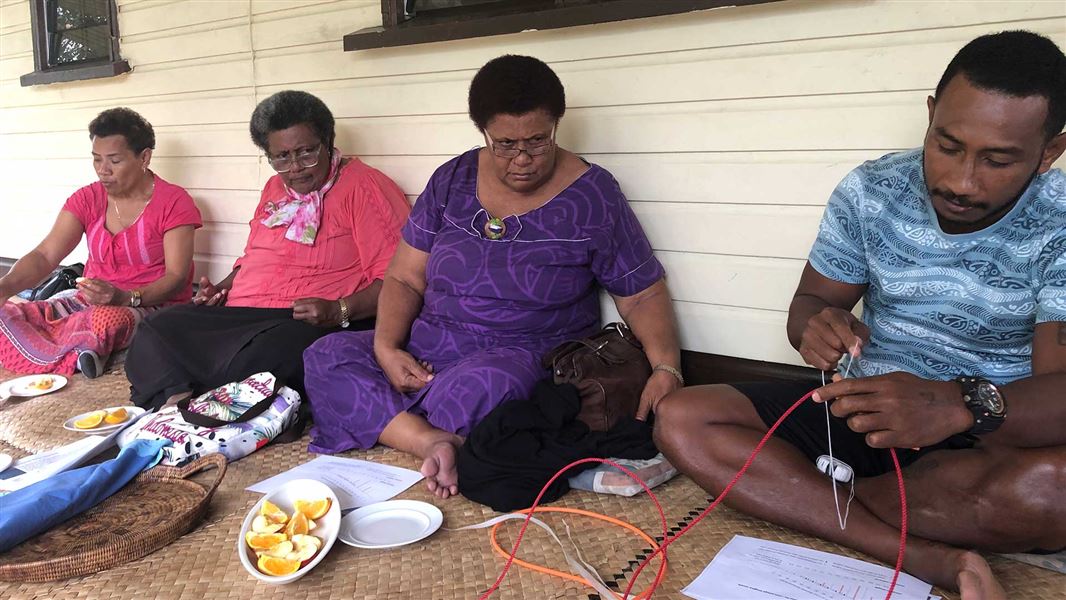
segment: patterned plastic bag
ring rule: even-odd
[[[142,419],[119,435],[118,444],[123,447],[137,439],[170,439],[174,444],[164,449],[161,464],[172,466],[181,466],[207,454],[220,451],[230,461],[238,460],[267,444],[290,426],[296,418],[301,400],[300,395],[290,388],[278,385],[276,378],[268,371],[252,375],[241,382],[225,384],[194,399],[181,402],[175,406],[165,406],[159,413]]]

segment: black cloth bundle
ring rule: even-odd
[[[608,431],[594,432],[576,418],[580,409],[580,399],[576,388],[569,384],[557,385],[547,378],[536,385],[530,399],[509,402],[496,407],[473,430],[459,450],[457,461],[459,491],[467,498],[503,512],[530,507],[541,489],[559,469],[576,460],[593,457],[600,458],[612,457],[648,460],[657,454],[651,435],[651,425],[634,419],[623,419]],[[553,502],[570,490],[568,478],[584,470],[596,467],[597,463],[590,462],[573,468],[554,482],[544,495],[542,502]]]

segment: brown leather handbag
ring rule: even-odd
[[[610,430],[620,419],[635,417],[643,389],[653,371],[641,344],[624,323],[616,322],[606,326],[597,333],[585,339],[566,342],[558,346],[543,357],[544,366],[551,369],[555,384],[570,383],[576,387],[581,398],[581,409],[577,418],[587,424],[594,431]]]

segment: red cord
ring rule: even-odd
[[[778,427],[805,401],[813,395],[813,390],[799,399],[777,419],[757,445],[742,467],[714,501],[691,522],[674,535],[668,535],[664,512],[657,498],[644,481],[630,471],[607,459],[589,458],[578,460],[559,470],[542,489],[529,509],[506,564],[496,581],[479,598],[485,600],[498,588],[512,564],[530,519],[550,485],[564,473],[576,465],[592,462],[609,464],[621,470],[640,484],[652,499],[660,515],[663,534],[663,541],[659,548],[646,557],[633,572],[622,598],[628,598],[633,587],[640,573],[656,555],[662,553],[665,560],[667,547],[697,524],[720,503],[750,466]],[[901,529],[899,549],[893,577],[886,595],[886,600],[890,600],[902,568],[906,542],[908,516],[904,483],[902,471],[895,449],[889,448],[896,473],[901,505]],[[651,596],[660,583],[665,574],[665,561],[647,591],[647,597]]]

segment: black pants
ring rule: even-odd
[[[275,309],[186,305],[175,306],[155,312],[140,323],[130,346],[126,360],[126,373],[131,385],[131,398],[134,404],[150,409],[160,407],[173,395],[186,392],[198,394],[227,383],[241,380],[257,372],[270,371],[281,382],[305,396],[302,352],[320,337],[342,329],[318,327],[293,319],[291,309]],[[373,329],[374,319],[352,322],[348,330]]]

